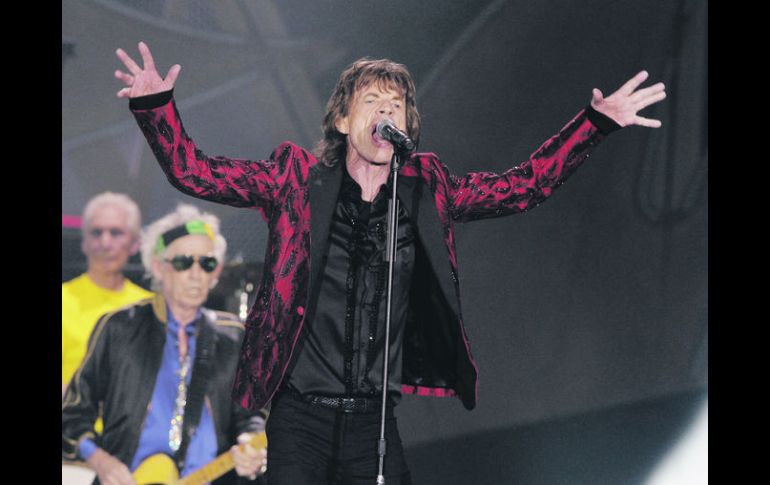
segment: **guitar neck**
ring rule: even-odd
[[[202,468],[182,478],[178,481],[178,485],[202,485],[212,481],[218,478],[234,468],[234,462],[231,454],[229,451],[220,455],[211,462]]]

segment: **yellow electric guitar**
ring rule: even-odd
[[[171,457],[162,453],[153,455],[144,460],[132,474],[138,485],[201,485],[210,482],[223,475],[235,467],[231,452],[227,451],[216,458],[208,464],[183,478],[179,478],[179,473],[175,464]],[[249,443],[254,448],[259,450],[267,447],[266,433],[262,432],[253,436]],[[238,445],[243,449],[244,445]]]

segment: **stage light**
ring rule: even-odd
[[[691,425],[669,452],[652,472],[645,485],[704,485],[708,483],[708,402],[707,399],[702,405]]]

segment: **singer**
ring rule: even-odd
[[[648,75],[643,70],[606,98],[595,88],[589,104],[526,160],[501,174],[482,172],[454,175],[435,154],[416,152],[406,156],[398,177],[398,226],[389,356],[384,355],[386,264],[384,257],[389,166],[395,145],[402,143],[381,126],[393,127],[419,146],[421,125],[412,78],[405,66],[388,60],[359,59],[343,71],[329,100],[323,123],[323,137],[312,152],[287,141],[277,146],[265,161],[206,156],[185,132],[173,98],[173,89],[181,68],[176,64],[161,78],[147,44],[139,42],[142,68],[120,48],[116,53],[129,72],[115,71],[115,76],[126,85],[117,94],[130,99],[129,106],[169,181],[183,193],[202,199],[260,211],[270,230],[264,274],[246,323],[246,332],[233,388],[233,398],[249,411],[272,405],[267,424],[268,450],[267,480],[272,485],[325,484],[374,484],[377,476],[377,447],[380,429],[380,394],[387,385],[385,480],[387,484],[411,484],[393,411],[403,393],[443,397],[456,396],[469,411],[477,401],[477,370],[464,329],[460,306],[453,224],[525,212],[544,201],[584,162],[590,151],[612,131],[631,125],[659,127],[661,122],[639,116],[638,111],[666,97],[662,82],[639,90]],[[389,358],[389,379],[384,383],[382,365]]]

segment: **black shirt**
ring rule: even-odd
[[[300,393],[328,396],[380,396],[382,391],[388,264],[386,260],[388,200],[391,188],[383,184],[373,202],[366,202],[361,197],[361,189],[343,166],[343,178],[331,226],[327,256],[322,272],[315,316],[303,329],[303,344],[288,380],[288,385]],[[399,203],[397,256],[394,271],[393,303],[390,334],[389,393],[395,401],[400,397],[401,386],[403,338],[414,259],[414,231],[406,210]]]

